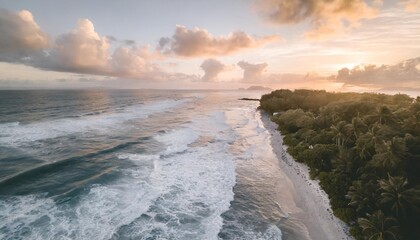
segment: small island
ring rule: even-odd
[[[389,95],[370,93],[330,93],[325,91],[299,90],[292,91],[281,89],[262,96],[259,108],[269,114],[272,121],[278,124],[278,129],[281,133],[283,142],[287,145],[287,152],[298,162],[306,164],[310,170],[310,177],[318,180],[320,185],[328,195],[333,213],[350,227],[350,233],[356,239],[420,239],[420,230],[418,226],[420,217],[420,97],[414,98],[404,94]]]
[[[237,89],[240,90],[255,91],[270,91],[274,90],[268,87],[260,86],[251,86],[245,89],[243,88]]]

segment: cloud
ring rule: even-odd
[[[151,63],[151,59],[153,59],[153,54],[150,53],[147,47],[137,48],[139,47],[119,47],[115,49],[109,62],[109,66],[111,71],[113,75],[120,76],[136,78],[153,78],[153,74],[159,75],[161,71],[158,67]]]
[[[373,65],[357,66],[352,69],[344,68],[338,71],[336,77],[336,81],[341,82],[347,85],[379,87],[420,87],[420,57],[406,60],[395,65],[383,65],[379,66]]]
[[[78,73],[146,80],[163,80],[186,79],[190,77],[195,80],[198,77],[180,73],[168,73],[159,68],[154,61],[163,57],[159,52],[150,50],[148,46],[137,46],[133,40],[127,40],[122,42],[111,36],[102,36],[96,32],[93,23],[87,19],[80,19],[75,29],[67,33],[59,35],[49,46],[47,35],[42,31],[34,20],[32,14],[27,11],[23,11],[15,13],[0,9],[0,61],[6,62],[19,63],[41,69],[53,71]],[[112,43],[122,45],[111,48]]]
[[[108,51],[110,46],[107,37],[100,36],[95,30],[92,22],[87,19],[80,19],[76,28],[68,33],[58,36],[52,49],[46,57],[48,61],[46,61],[42,64],[35,63],[35,65],[48,69],[52,69],[58,71],[78,72],[85,73],[91,73],[95,74],[99,73],[103,73],[107,71],[107,65],[110,58]],[[34,59],[39,61],[40,59]]]
[[[313,72],[309,72],[305,74],[293,73],[289,73],[271,74],[266,77],[267,81],[273,83],[280,83],[295,84],[308,83],[312,83],[316,81],[325,80],[325,76],[320,75],[317,73]]]
[[[251,64],[247,62],[243,61],[241,61],[237,63],[238,66],[243,69],[243,78],[242,80],[246,82],[256,82],[260,81],[264,79],[264,74],[268,65],[267,63],[255,64]]]
[[[420,1],[418,0],[400,0],[401,3],[407,11],[412,12],[420,10]]]
[[[233,32],[225,36],[215,37],[206,30],[200,28],[188,29],[184,26],[177,25],[174,35],[170,38],[165,37],[160,39],[158,49],[167,54],[174,54],[179,56],[188,57],[222,56],[231,54],[248,49],[256,48],[280,39],[278,36],[252,37],[243,32]]]
[[[227,66],[223,64],[219,61],[214,59],[207,59],[201,64],[200,68],[201,67],[205,73],[203,77],[200,79],[203,81],[212,81],[216,80],[219,74],[223,71],[227,69]]]
[[[47,34],[43,32],[35,21],[31,13],[25,10],[15,13],[4,9],[0,9],[0,61],[13,62],[18,62],[23,58],[35,52],[40,51],[47,47],[49,42]]]
[[[376,16],[379,11],[374,7],[369,5],[363,0],[353,0],[349,1],[341,0],[257,0],[257,7],[263,18],[276,25],[289,24],[296,24],[309,20],[311,28],[305,35],[308,39],[321,39],[330,37],[342,33],[348,29],[359,25],[361,20],[366,19],[370,19]]]
[[[278,88],[307,88],[346,91],[352,91],[387,90],[407,92],[415,92],[418,94],[420,87],[420,57],[403,61],[393,65],[360,65],[351,69],[347,68],[343,68],[338,71],[336,75],[327,75],[314,72],[309,72],[306,74],[282,73],[266,73],[267,64],[252,64],[242,61],[237,64],[244,70],[243,82],[261,83]]]
[[[147,77],[152,79],[152,74],[161,71],[151,62],[156,58],[158,58],[158,54],[150,51],[148,47],[140,47],[136,46],[134,41],[130,40],[123,41],[123,46],[117,47],[110,54],[110,42],[117,42],[116,38],[108,36],[102,36],[95,31],[93,23],[87,19],[80,19],[76,28],[68,33],[58,36],[53,47],[49,52],[49,54],[33,61],[33,65],[42,68],[57,71],[84,73],[122,77],[139,78]]]

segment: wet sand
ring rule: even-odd
[[[283,145],[283,139],[280,133],[277,129],[277,124],[272,122],[266,113],[261,112],[261,119],[264,126],[271,136],[270,140],[273,151],[278,159],[278,163],[280,168],[285,174],[292,184],[294,188],[293,194],[294,202],[297,208],[288,208],[292,211],[288,213],[290,221],[302,223],[309,236],[309,239],[316,240],[348,240],[352,239],[348,233],[348,228],[346,224],[334,216],[332,212],[327,194],[320,188],[318,181],[309,179],[309,170],[307,166],[301,163],[296,162],[287,152],[287,146]],[[286,239],[300,239],[302,238],[290,237],[285,236]],[[291,202],[285,201],[287,206]]]

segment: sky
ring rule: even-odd
[[[324,89],[334,91],[371,91],[420,92],[420,0],[187,0],[128,0],[116,1],[106,0],[74,1],[54,0],[0,0],[0,89],[55,89],[108,88],[223,89],[235,89],[258,85],[274,88],[291,88]]]

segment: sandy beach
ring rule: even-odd
[[[320,187],[318,181],[310,179],[308,167],[301,163],[296,162],[287,152],[287,146],[283,145],[283,139],[279,131],[277,131],[277,124],[272,122],[266,113],[261,112],[261,118],[265,128],[268,130],[271,136],[271,143],[273,151],[277,157],[279,162],[279,166],[293,184],[294,190],[294,201],[299,210],[295,212],[290,212],[288,216],[304,224],[308,232],[310,239],[317,240],[341,240],[353,239],[348,233],[348,228],[346,224],[334,216],[330,207],[328,196]]]

